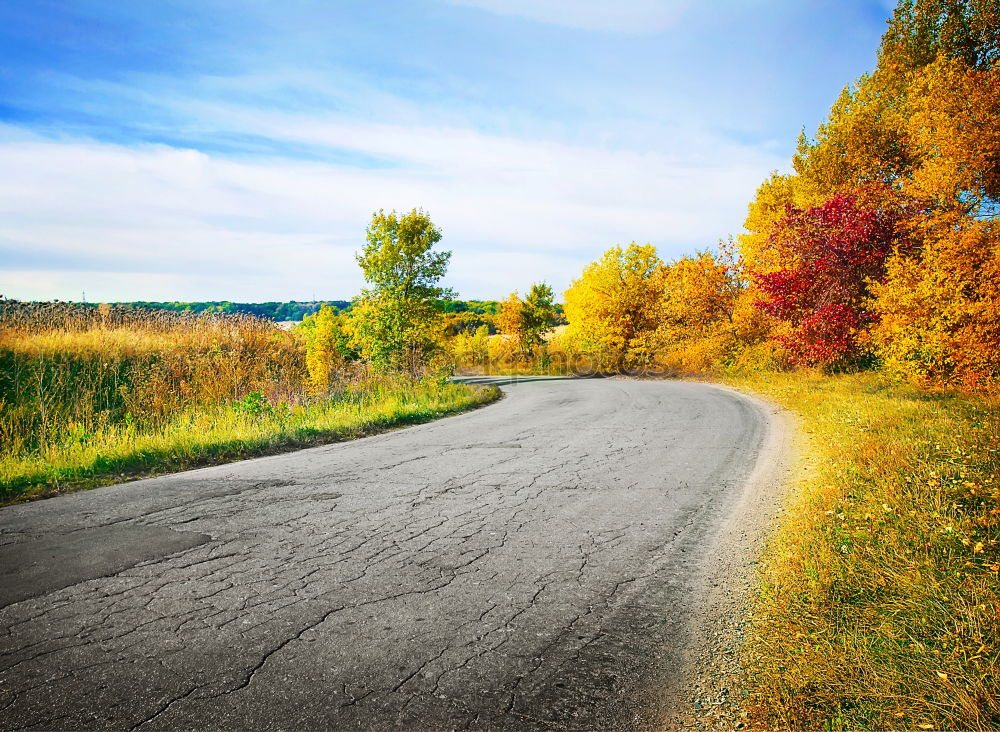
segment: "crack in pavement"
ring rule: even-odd
[[[506,386],[507,398],[483,410],[371,438],[130,483],[0,510],[0,537],[95,536],[89,551],[100,551],[99,531],[191,531],[211,538],[207,543],[47,590],[0,608],[0,728],[238,728],[631,729],[655,726],[663,711],[664,689],[676,683],[692,628],[699,620],[700,580],[716,530],[733,516],[768,427],[766,414],[729,392],[703,384],[614,380],[541,380]]]

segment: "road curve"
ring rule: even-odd
[[[0,727],[159,729],[193,728],[474,729],[631,729],[659,725],[701,615],[705,572],[721,528],[740,511],[742,496],[770,427],[767,415],[755,402],[712,385],[662,381],[529,379],[506,387],[504,400],[475,412],[370,438],[152,479],[0,509]]]

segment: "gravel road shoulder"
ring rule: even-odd
[[[787,500],[795,459],[795,414],[761,397],[720,385],[714,385],[754,402],[768,420],[767,437],[759,453],[757,465],[745,484],[739,505],[714,539],[713,560],[704,569],[701,600],[704,622],[696,628],[690,641],[688,662],[668,707],[674,710],[663,719],[663,727],[671,729],[736,730],[746,726],[742,698],[744,681],[740,653],[752,609],[752,598],[759,582],[760,559],[768,540],[779,524]]]

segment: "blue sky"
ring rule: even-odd
[[[561,292],[588,262],[615,243],[652,242],[668,260],[739,232],[748,200],[770,170],[787,168],[799,129],[815,130],[843,85],[874,66],[876,46],[892,7],[888,0],[331,0],[17,1],[0,4],[0,294],[21,299],[140,299],[252,301],[351,297],[362,285],[354,258],[373,210],[425,207],[444,232],[443,246],[454,251],[448,282],[465,298],[495,298],[545,279]]]

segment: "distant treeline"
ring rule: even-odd
[[[147,301],[122,302],[117,304],[138,308],[179,312],[241,314],[251,315],[275,321],[300,321],[307,315],[315,314],[325,304],[335,307],[341,311],[351,310],[352,302],[347,300],[323,300],[321,301],[302,301],[247,303],[224,301],[185,302]],[[445,300],[443,304],[443,311],[449,314],[468,313],[493,316],[500,311],[500,302],[493,300]]]
[[[305,315],[313,314],[325,303],[341,309],[350,307],[350,301],[333,300],[304,302],[298,301],[251,303],[242,303],[226,301],[182,302],[139,301],[118,303],[122,305],[153,310],[161,310],[177,312],[242,314],[255,316],[275,321],[301,321]]]

